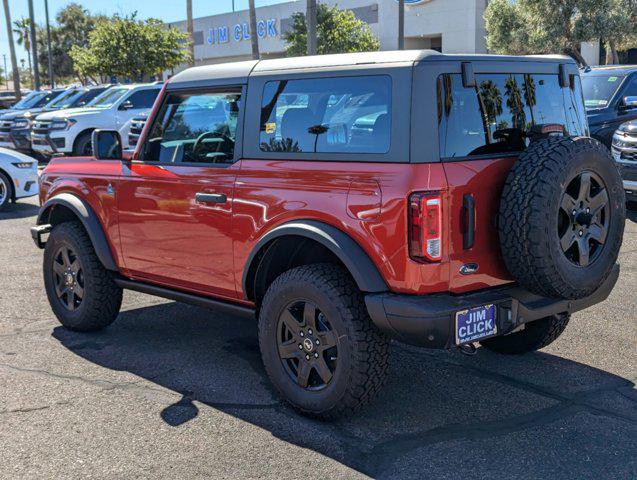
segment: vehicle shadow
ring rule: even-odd
[[[525,472],[543,472],[542,478],[608,478],[608,469],[634,462],[630,458],[631,444],[637,447],[635,399],[629,399],[634,385],[631,381],[588,366],[542,352],[510,359],[480,349],[475,357],[467,357],[455,352],[432,351],[394,344],[390,377],[379,399],[353,417],[332,422],[319,422],[299,415],[278,400],[269,383],[261,363],[256,332],[256,322],[174,302],[124,311],[113,325],[99,333],[79,334],[57,326],[52,336],[78,356],[106,368],[131,373],[152,383],[143,397],[158,399],[157,418],[175,428],[197,417],[201,403],[251,423],[292,444],[315,451],[372,477],[423,478],[423,471],[431,478],[489,478],[476,475],[475,463],[490,461],[493,475],[511,478],[527,478]],[[590,420],[588,445],[580,445],[579,427]],[[614,437],[625,425],[632,426],[631,441]],[[631,405],[628,409],[615,396],[622,396]],[[616,448],[627,457],[617,456]]]
[[[0,211],[0,221],[7,219],[20,219],[34,216],[33,217],[37,216],[39,210],[39,206],[33,204],[27,203],[21,203],[19,200],[17,203],[11,204],[7,206],[5,210]]]

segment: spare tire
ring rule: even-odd
[[[532,142],[516,161],[507,178],[501,198],[498,222],[501,250],[506,267],[519,283],[534,293],[555,298],[578,299],[592,294],[607,278],[617,259],[622,240],[625,221],[625,198],[620,174],[607,148],[596,140],[585,137],[550,137]]]

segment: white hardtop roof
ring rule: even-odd
[[[405,50],[401,51],[386,51],[291,57],[262,60],[255,60],[208,65],[189,68],[173,76],[168,82],[173,85],[184,83],[199,82],[207,80],[240,79],[246,79],[251,73],[274,72],[279,71],[351,66],[369,64],[390,64],[394,63],[411,64],[434,61],[508,61],[525,62],[542,61],[566,63],[574,63],[570,57],[561,55],[508,56],[500,55],[470,54],[445,54],[432,50]]]

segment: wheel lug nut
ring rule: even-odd
[[[318,358],[319,354],[318,356],[318,353],[315,352],[314,355],[315,358]]]
[[[579,236],[582,236],[583,235],[583,231],[581,229],[579,232]]]
[[[574,215],[576,215],[576,210],[573,210],[572,213]]]
[[[587,213],[590,213],[590,208],[587,207],[586,210]]]
[[[300,332],[300,336],[303,337],[304,337],[304,332]]]
[[[309,335],[312,335],[313,332],[312,329],[309,329],[308,332]]]
[[[315,343],[317,344],[315,345],[319,345],[320,343],[319,339],[316,339]]]
[[[298,345],[300,350],[304,349],[303,348],[302,344],[300,344]]]
[[[308,355],[306,355],[306,360],[310,360],[310,356]]]

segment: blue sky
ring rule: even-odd
[[[139,18],[155,17],[168,22],[185,19],[186,15],[186,0],[75,0],[93,13],[128,15],[137,10]],[[232,11],[232,0],[193,0],[193,15],[197,17]],[[6,53],[8,70],[11,69],[4,12],[0,5],[0,15],[2,19],[0,23],[0,67],[3,67],[1,55]],[[28,17],[28,0],[9,0],[11,11],[12,21],[24,17]],[[42,25],[45,21],[44,0],[33,0],[36,22]],[[52,21],[58,11],[73,0],[49,0],[49,12]],[[282,3],[290,0],[254,0],[257,7],[271,4]],[[248,9],[248,0],[235,0],[235,10]],[[27,55],[23,48],[16,45],[18,61],[23,57],[26,61]]]

